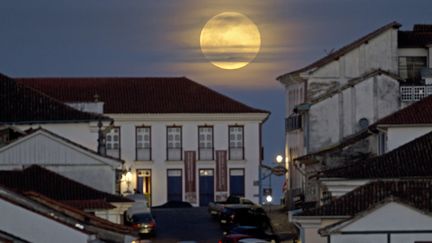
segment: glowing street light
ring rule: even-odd
[[[277,163],[281,163],[283,160],[283,156],[281,155],[277,155],[276,157],[276,161]]]
[[[272,196],[271,195],[267,195],[266,198],[267,203],[269,203],[269,205],[272,201]]]
[[[127,189],[125,193],[131,193],[130,189],[130,185],[132,181],[132,175],[130,167],[129,169],[126,173],[125,175],[124,173],[124,178],[127,185]]]

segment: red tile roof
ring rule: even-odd
[[[91,205],[93,200],[100,200],[108,202],[131,202],[133,201],[124,197],[100,191],[70,179],[37,165],[33,165],[20,171],[16,170],[10,171],[0,171],[0,184],[8,188],[21,192],[33,191],[55,200],[62,202],[67,202],[80,200]]]
[[[432,176],[432,132],[431,132],[397,148],[385,154],[378,156],[346,166],[323,171],[319,173],[319,177],[332,178],[346,178],[353,179],[376,178],[390,178],[413,177],[423,177]]]
[[[96,200],[63,200],[62,203],[66,204],[75,208],[83,210],[88,209],[96,210],[98,209],[102,209],[106,210],[107,209],[111,209],[116,208],[115,206],[109,203],[104,200],[98,199],[94,199]]]
[[[45,93],[63,102],[94,102],[94,95],[98,95],[100,101],[104,102],[104,113],[269,113],[266,111],[250,107],[212,90],[185,77],[135,78],[111,78],[20,78],[16,80],[21,83]]]
[[[334,200],[330,203],[314,209],[310,209],[299,214],[296,216],[353,216],[358,213],[362,212],[391,197],[396,198],[409,205],[427,212],[432,212],[432,179],[421,179],[419,180],[407,180],[385,181],[377,181],[369,183],[354,190]]]
[[[40,92],[20,84],[6,76],[0,74],[0,124],[23,124],[46,123],[60,123],[83,122],[94,121],[100,119],[109,120],[109,118],[99,115],[79,111],[68,106]]]
[[[372,125],[372,129],[377,126],[390,125],[399,125],[422,124],[432,124],[432,96],[428,96],[419,101],[416,102],[406,107],[383,118],[379,120]]]
[[[60,213],[83,223],[84,229],[85,230],[95,233],[98,233],[99,230],[90,227],[86,227],[88,225],[99,228],[119,233],[135,235],[136,230],[130,227],[123,225],[114,223],[104,219],[85,212],[83,210],[75,208],[61,202],[52,199],[41,194],[33,192],[28,192],[23,195],[45,206],[55,210],[57,214]],[[105,238],[110,236],[98,235],[100,238]],[[55,215],[50,215],[51,217],[55,217]]]
[[[413,31],[399,31],[398,34],[398,47],[401,48],[411,48],[426,47],[427,45],[432,44],[432,25],[426,25],[424,24],[420,25],[418,24],[413,26]]]
[[[394,28],[398,29],[401,25],[396,22],[392,22],[388,24],[381,27],[366,35],[347,45],[337,50],[305,67],[301,68],[301,69],[284,74],[276,78],[279,80],[285,76],[293,74],[297,74],[306,71],[310,69],[317,68],[321,67],[345,55],[351,51],[357,48],[363,44],[380,35],[386,31],[390,29]]]

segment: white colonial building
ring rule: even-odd
[[[278,80],[286,87],[286,165],[289,170],[288,184],[292,192],[300,192],[308,188],[307,183],[308,165],[313,164],[313,171],[319,171],[323,165],[326,168],[333,166],[329,164],[316,164],[320,161],[309,161],[305,163],[296,159],[340,145],[352,136],[363,132],[369,125],[399,109],[403,106],[427,96],[432,90],[430,84],[430,58],[432,38],[432,25],[415,25],[412,31],[399,31],[400,24],[393,22],[378,29],[343,47],[331,53],[327,56],[301,69],[279,76]],[[377,152],[378,145],[376,140],[371,139],[367,144],[361,146],[373,154]],[[306,190],[306,201],[309,194],[315,194]]]
[[[258,202],[259,186],[258,172],[262,157],[262,146],[261,142],[262,124],[268,118],[269,112],[247,106],[186,78],[29,78],[17,80],[22,84],[32,87],[73,107],[86,111],[101,113],[115,120],[112,124],[104,127],[105,141],[106,148],[100,148],[108,155],[125,161],[124,170],[120,191],[124,193],[136,192],[145,194],[153,206],[172,200],[190,201],[193,205],[206,206],[209,201],[220,200],[231,194],[241,195]],[[59,126],[42,126],[47,129],[94,150],[98,149],[98,131],[97,123],[69,130]]]

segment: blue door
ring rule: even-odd
[[[208,206],[209,202],[213,202],[214,200],[214,179],[213,170],[211,169],[200,169],[199,172],[199,205],[202,206]]]
[[[244,196],[245,194],[245,185],[244,170],[242,169],[231,169],[230,172],[230,195],[239,196]]]
[[[167,200],[170,201],[181,201],[183,200],[182,193],[182,174],[181,170],[177,169],[169,169],[167,172]]]

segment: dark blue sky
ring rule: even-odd
[[[391,21],[397,21],[403,25],[401,29],[410,29],[414,23],[432,23],[432,2],[428,0],[238,0],[180,0],[151,1],[147,0],[50,0],[27,1],[21,0],[0,0],[0,72],[13,77],[36,76],[186,76],[246,103],[273,112],[264,127],[265,161],[273,161],[275,155],[283,152],[284,143],[283,128],[284,99],[282,86],[274,80],[277,76],[303,66],[322,56],[331,49],[338,48]],[[258,25],[262,40],[261,51],[253,62],[240,70],[222,70],[209,63],[202,54],[199,47],[199,36],[201,29],[210,18],[224,11],[233,11],[245,14]]]

